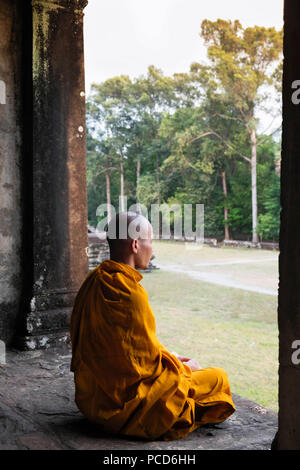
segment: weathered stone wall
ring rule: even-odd
[[[105,260],[110,259],[110,253],[108,244],[106,240],[96,241],[92,238],[89,237],[88,255],[89,261],[89,269],[91,270],[95,268]]]
[[[32,0],[32,113],[33,117],[32,170],[33,231],[32,236],[32,291],[28,309],[24,313],[23,330],[16,344],[24,348],[45,347],[64,338],[69,326],[70,315],[76,293],[88,271],[88,260],[86,250],[88,244],[86,227],[87,215],[86,174],[85,109],[84,61],[83,48],[83,10],[87,0]]]
[[[0,237],[0,339],[9,344],[22,347],[46,346],[57,336],[64,336],[69,324],[69,317],[75,295],[88,270],[86,222],[87,218],[86,187],[85,98],[83,42],[83,10],[87,2],[83,0],[0,0]]]
[[[21,91],[21,51],[20,44],[22,44],[22,20],[20,12],[20,2],[13,2],[9,0],[0,0],[0,78],[1,86],[0,109],[0,131],[1,135],[0,142],[0,339],[9,343],[15,330],[20,301],[21,291],[21,181],[20,175],[21,159],[21,124],[20,119],[22,102]]]
[[[294,350],[292,346],[294,342],[300,340],[300,242],[299,234],[300,220],[300,104],[293,103],[292,96],[295,90],[292,86],[294,81],[300,80],[300,65],[298,45],[300,41],[300,4],[299,0],[285,0],[284,66],[283,85],[283,130],[281,176],[281,204],[282,208],[281,219],[279,270],[279,306],[278,310],[279,328],[279,422],[278,445],[279,449],[300,449],[300,364],[292,360]]]

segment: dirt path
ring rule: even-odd
[[[159,266],[161,270],[171,272],[183,273],[192,278],[201,281],[223,286],[245,290],[264,294],[273,295],[278,295],[277,289],[269,289],[236,281],[235,279],[232,279],[230,275],[213,273],[209,272],[199,271],[191,269],[186,266],[182,265],[160,263]],[[277,261],[277,258],[269,258],[262,260],[243,260],[220,262],[215,262],[199,263],[194,265],[194,267],[228,265],[246,263],[250,262],[273,261]]]
[[[213,266],[232,265],[241,264],[254,263],[258,263],[270,261],[278,261],[278,257],[273,257],[271,258],[249,259],[245,259],[219,262],[206,262],[194,264],[194,266],[200,267],[203,266]]]

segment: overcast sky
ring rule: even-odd
[[[199,36],[201,21],[205,19],[215,20],[219,18],[232,20],[239,19],[243,26],[259,25],[264,26],[273,26],[281,30],[283,23],[283,0],[90,0],[85,10],[85,55],[86,89],[88,95],[92,82],[100,82],[117,75],[126,74],[132,78],[146,73],[148,65],[154,65],[162,69],[165,75],[171,75],[176,72],[187,72],[191,63],[205,59],[205,52]]]

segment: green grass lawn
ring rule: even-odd
[[[182,273],[167,272],[162,269],[143,274],[142,284],[148,292],[149,300],[155,314],[157,336],[168,350],[174,350],[183,355],[187,355],[198,360],[202,367],[214,366],[224,368],[228,374],[232,392],[252,400],[274,411],[278,411],[278,340],[277,317],[277,297],[275,296],[217,285],[193,279]],[[263,258],[270,258],[277,253],[258,250],[252,250],[204,247],[198,251],[186,250],[185,245],[177,242],[153,241],[154,261],[155,265],[174,263],[195,268],[196,263],[232,261],[243,259],[261,260],[261,262],[251,264],[251,273],[254,283],[270,285],[270,278],[277,282],[277,264],[269,261],[263,262]],[[249,282],[249,263],[234,265],[222,265],[224,274],[236,267],[239,280],[245,279]],[[220,272],[221,266],[215,266]],[[255,269],[259,276],[255,277]]]

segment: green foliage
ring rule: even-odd
[[[259,215],[259,219],[258,232],[261,238],[265,240],[274,241],[278,240],[279,235],[280,223],[280,181],[279,176],[275,173],[273,173],[272,180],[265,191],[265,195],[264,197],[263,204],[265,212]]]
[[[232,237],[250,239],[252,227],[251,182],[251,144],[249,139],[250,131],[258,124],[254,118],[254,111],[266,98],[261,92],[262,85],[273,86],[280,91],[282,34],[273,28],[252,27],[243,29],[239,22],[205,20],[201,27],[201,35],[205,40],[209,60],[207,64],[192,63],[189,73],[178,73],[168,78],[157,68],[150,66],[146,74],[134,79],[124,76],[114,77],[99,84],[94,84],[87,105],[87,173],[89,222],[95,225],[97,221],[96,210],[99,204],[106,202],[108,179],[110,183],[111,202],[117,210],[121,191],[121,167],[124,172],[124,190],[129,205],[139,202],[145,205],[149,211],[152,203],[180,204],[204,204],[205,214],[205,236],[223,240],[225,221]],[[278,240],[279,216],[279,178],[274,170],[278,159],[279,145],[272,137],[257,135],[257,197],[259,220],[258,234],[264,239]],[[226,207],[229,219],[224,220]],[[171,214],[171,225],[175,220]]]
[[[238,20],[232,21],[218,19],[217,21],[203,20],[201,27],[201,36],[204,40],[207,47],[208,56],[211,63],[210,70],[219,86],[234,103],[241,114],[241,118],[248,120],[253,118],[253,109],[263,97],[259,93],[260,86],[267,84],[271,85],[277,83],[278,78],[275,71],[281,58],[282,52],[283,31],[278,31],[274,28],[267,28],[258,26],[250,27],[244,29]]]
[[[140,177],[138,191],[138,198],[141,204],[142,204],[149,208],[151,204],[157,203],[158,199],[159,189],[159,185],[155,179],[154,174],[147,173]]]

